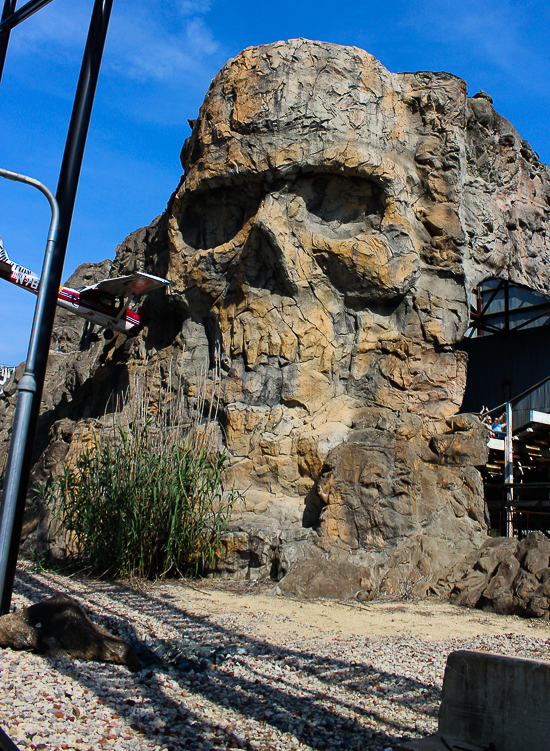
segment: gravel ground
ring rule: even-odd
[[[38,571],[23,562],[18,573],[13,603],[18,609],[57,593],[70,594],[87,610],[91,618],[128,641],[137,641],[156,654],[160,661],[134,674],[124,667],[1,650],[0,724],[21,749],[111,749],[115,750],[254,749],[264,751],[305,749],[388,750],[393,740],[430,734],[437,729],[437,713],[446,658],[453,649],[472,649],[550,660],[550,629],[548,624],[463,610],[434,602],[374,602],[366,606],[329,602],[305,603],[267,596],[267,586],[259,583],[185,582],[145,584],[141,582],[105,582]]]

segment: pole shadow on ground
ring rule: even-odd
[[[77,679],[88,692],[96,693],[101,674],[101,701],[129,723],[138,735],[173,751],[192,748],[200,744],[207,750],[223,748],[257,749],[246,736],[263,737],[262,749],[282,743],[279,732],[314,749],[385,749],[394,739],[417,733],[414,719],[429,722],[440,693],[433,685],[393,672],[379,671],[365,659],[349,660],[317,654],[313,651],[275,645],[216,623],[208,617],[190,613],[171,602],[123,583],[94,581],[99,598],[106,595],[114,602],[124,598],[125,616],[89,597],[91,580],[85,580],[87,602],[83,603],[78,580],[65,577],[63,592],[88,607],[108,631],[143,644],[133,623],[138,622],[143,627],[157,620],[177,635],[168,641],[187,640],[203,645],[201,653],[208,653],[210,659],[194,660],[182,669],[153,664],[136,673],[129,673],[120,689],[120,669],[107,665],[80,663]],[[18,572],[16,591],[34,602],[61,592],[58,579],[48,584],[48,573]],[[227,712],[226,726],[207,718],[208,713],[193,711],[194,696]],[[391,704],[409,708],[411,723],[397,721],[388,716],[385,692],[391,692]],[[72,660],[55,659],[54,668],[74,678]],[[372,708],[374,696],[381,708]],[[252,722],[256,724],[253,730],[245,728]],[[111,673],[116,678],[109,687]]]

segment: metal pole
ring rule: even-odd
[[[504,283],[504,330],[507,334],[510,330],[510,287],[507,278]]]
[[[506,429],[505,444],[504,481],[506,489],[506,503],[505,536],[509,537],[513,537],[513,510],[512,506],[513,502],[513,452],[512,429],[512,404],[509,400],[506,405]]]
[[[56,308],[58,288],[61,278],[86,140],[113,0],[95,0],[75,98],[56,196],[59,207],[59,224],[57,240],[52,257],[49,278],[40,280],[45,289],[43,319],[39,335],[39,345],[36,352],[35,373],[36,391],[32,404],[23,454],[23,463],[13,530],[4,583],[0,596],[0,614],[9,612],[25,506],[27,487],[32,465],[34,443],[45,376],[48,355]]]
[[[19,748],[15,744],[4,731],[0,727],[0,751],[19,751]]]
[[[13,3],[14,9],[11,15],[6,18],[2,18],[0,25],[0,32],[2,32],[6,29],[11,29],[18,25],[31,16],[43,7],[51,2],[53,0],[30,0],[15,13],[15,2]]]
[[[0,33],[0,81],[2,77],[5,60],[10,34],[10,29],[9,28]],[[15,12],[16,0],[5,0],[1,20],[3,22]]]
[[[24,460],[24,450],[29,428],[33,404],[37,391],[35,369],[45,308],[46,284],[40,284],[26,363],[24,373],[18,384],[18,394],[0,507],[0,591],[4,593],[9,563],[9,555],[13,537],[20,487],[27,488],[27,481],[22,475]],[[49,201],[52,213],[41,278],[48,279],[51,273],[51,265],[54,254],[59,220],[59,212],[56,199],[48,188],[36,179],[0,168],[0,176],[15,181],[30,185],[41,191]]]
[[[4,7],[0,23],[0,81],[2,76],[9,39],[11,29],[18,25],[35,13],[53,0],[31,0],[24,6],[15,13],[16,0],[5,0]]]

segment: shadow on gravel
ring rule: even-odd
[[[375,710],[371,704],[383,702],[386,693],[391,693],[391,705],[407,705],[416,721],[425,722],[434,714],[430,708],[440,697],[439,691],[429,684],[394,673],[377,671],[367,660],[350,661],[294,648],[277,646],[212,622],[208,617],[193,615],[171,602],[122,583],[94,582],[98,595],[124,599],[124,618],[114,610],[94,602],[93,594],[82,604],[77,580],[63,579],[65,592],[90,610],[92,618],[116,635],[144,646],[144,653],[155,647],[154,619],[177,632],[179,637],[160,647],[168,655],[189,642],[197,645],[198,656],[170,664],[166,658],[133,674],[129,673],[123,689],[113,673],[112,689],[106,679],[111,667],[82,663],[77,678],[84,688],[96,694],[98,672],[102,675],[102,701],[127,720],[139,735],[171,751],[201,747],[209,751],[222,748],[254,749],[261,735],[261,749],[281,748],[281,740],[271,729],[290,734],[286,748],[292,749],[294,739],[320,751],[385,749],[397,738],[416,733],[414,723],[407,725],[388,717],[388,703]],[[40,579],[28,572],[18,572],[15,590],[35,601],[61,592],[58,583],[46,584],[48,572],[40,573]],[[227,716],[227,727],[210,723],[204,713],[190,710],[195,695],[257,724],[253,730],[239,728],[239,718]],[[140,640],[132,623],[149,630],[151,639]],[[327,695],[328,686],[338,688],[338,698]],[[65,661],[55,660],[55,669],[63,673]],[[181,701],[167,694],[167,685],[181,697]],[[127,689],[133,685],[136,693],[129,699]],[[253,746],[247,739],[248,734],[256,741]]]

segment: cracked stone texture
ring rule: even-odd
[[[154,388],[179,383],[191,410],[204,392],[208,403],[219,390],[219,437],[232,457],[232,476],[239,487],[247,489],[247,506],[237,514],[221,572],[242,577],[294,569],[301,557],[327,550],[358,557],[390,591],[408,580],[439,575],[486,539],[482,482],[475,466],[486,462],[485,433],[477,418],[459,414],[467,371],[466,355],[455,348],[467,329],[469,295],[476,284],[489,277],[506,278],[543,292],[548,289],[550,266],[548,223],[550,187],[548,170],[511,124],[494,111],[490,97],[482,91],[469,99],[464,81],[448,73],[391,73],[364,50],[299,39],[244,50],[216,75],[181,153],[184,175],[164,214],[147,227],[131,234],[118,248],[111,275],[141,269],[169,277],[172,287],[145,300],[152,321],[135,340],[90,345],[86,355],[87,379],[69,388],[74,368],[52,364],[48,382],[58,384],[42,432],[50,442],[38,465],[57,442],[69,445],[76,424],[102,417],[108,391],[122,391],[138,368],[148,369]]]
[[[496,613],[550,619],[550,541],[542,532],[532,531],[522,541],[512,538],[490,538],[477,550],[471,552],[432,587],[435,594],[448,596],[453,603]]]

